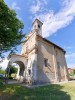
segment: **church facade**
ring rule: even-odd
[[[50,41],[42,37],[42,27],[43,23],[37,19],[36,18],[32,25],[33,28],[31,32],[27,34],[24,42],[22,45],[22,50],[20,55],[12,55],[9,61],[9,64],[11,64],[15,62],[18,64],[19,64],[20,67],[18,68],[17,79],[24,82],[28,82],[34,84],[50,83],[54,83],[63,81],[67,81],[69,79],[67,70],[67,66],[65,57],[65,53],[64,49],[63,49]]]

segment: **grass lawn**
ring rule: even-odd
[[[47,86],[32,88],[32,89],[24,87],[25,86],[15,85],[16,84],[10,85],[4,85],[0,84],[0,100],[75,100],[75,80],[74,82],[66,83],[60,85],[54,84],[52,84]]]

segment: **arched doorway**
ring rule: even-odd
[[[24,82],[26,79],[26,72],[27,60],[24,56],[16,55],[12,55],[10,59],[9,60],[8,67],[7,67],[9,71],[8,70],[8,75],[10,70],[10,64],[11,66],[14,62],[15,63],[19,65],[16,77],[16,79],[20,81],[20,82]]]
[[[16,77],[16,79],[23,82],[26,78],[26,74],[25,71],[26,71],[24,63],[20,61],[18,61],[14,63],[18,64],[18,69]]]

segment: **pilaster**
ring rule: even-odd
[[[58,80],[57,71],[57,64],[56,57],[55,48],[53,46],[53,61],[54,65],[55,77],[55,82],[59,81]]]

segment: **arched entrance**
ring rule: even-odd
[[[26,69],[27,64],[27,60],[24,56],[18,55],[12,55],[10,59],[9,58],[8,69],[9,69],[8,74],[9,74],[10,69],[10,65],[14,63],[18,64],[19,65],[16,77],[16,79],[20,81],[20,82],[24,82],[26,79],[26,71],[27,67]]]

